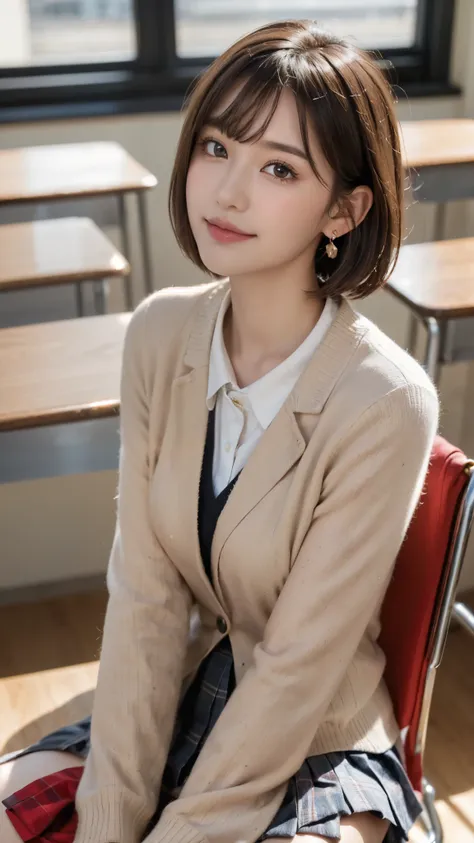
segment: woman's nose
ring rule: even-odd
[[[249,187],[247,178],[241,169],[233,168],[229,168],[222,178],[219,184],[216,199],[220,207],[225,208],[233,207],[241,211],[246,210],[249,203]]]

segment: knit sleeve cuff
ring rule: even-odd
[[[167,816],[165,811],[158,823],[151,831],[142,843],[209,843],[208,838],[199,831],[188,824],[181,817],[174,815]]]
[[[74,843],[139,843],[148,819],[148,812],[135,806],[129,792],[111,786],[82,799],[77,806],[78,818],[78,826],[74,839]]]

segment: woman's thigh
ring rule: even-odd
[[[8,796],[35,780],[51,773],[73,766],[81,766],[85,763],[81,758],[68,752],[50,751],[39,751],[22,756],[15,760],[0,765],[0,802]],[[6,815],[4,806],[0,803],[0,839],[1,843],[19,843],[20,839]]]
[[[368,812],[355,814],[341,820],[341,832],[340,843],[382,843],[387,833],[389,826],[389,821],[381,819]],[[292,838],[267,838],[265,843],[334,843],[334,838],[330,838],[311,834],[299,834]]]

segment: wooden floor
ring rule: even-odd
[[[10,751],[31,742],[52,729],[90,714],[106,601],[105,592],[95,592],[90,594],[58,598],[40,603],[0,607],[0,752]],[[436,685],[432,708],[425,763],[425,771],[437,790],[437,805],[445,833],[445,843],[474,843],[474,640],[461,627],[451,631]],[[425,840],[423,834],[415,828],[413,843]]]

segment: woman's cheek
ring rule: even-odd
[[[308,207],[304,197],[291,185],[281,185],[273,192],[277,194],[268,198],[268,210],[275,224],[278,228],[287,230],[299,229],[308,225]]]
[[[194,190],[196,179],[198,172],[198,168],[196,165],[196,161],[192,159],[187,173],[186,190],[187,198],[192,200],[194,197]]]
[[[205,208],[205,201],[207,193],[204,189],[204,182],[201,175],[199,166],[191,164],[188,172],[186,186],[186,199],[188,214],[191,222],[195,221],[198,217],[203,215]]]

